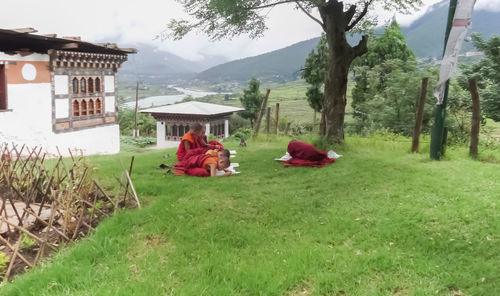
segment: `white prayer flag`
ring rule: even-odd
[[[443,59],[441,63],[439,81],[434,90],[434,96],[436,97],[438,106],[442,104],[444,95],[446,81],[449,80],[457,65],[458,56],[464,39],[471,24],[471,17],[474,5],[477,0],[458,0],[458,1],[454,16],[451,30],[447,42]]]

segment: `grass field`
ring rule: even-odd
[[[173,164],[174,160],[161,158],[166,151],[135,151],[136,159],[132,179],[145,207],[117,214],[103,222],[91,236],[56,254],[42,265],[0,288],[0,295],[51,295],[382,295],[500,295],[500,215],[498,209],[500,197],[500,172],[498,164],[475,161],[468,158],[466,149],[448,149],[447,158],[439,162],[429,161],[427,145],[421,154],[407,154],[410,144],[403,139],[359,138],[350,136],[344,145],[335,147],[336,151],[345,156],[332,165],[322,168],[285,168],[273,159],[284,154],[289,138],[271,139],[264,138],[248,142],[248,148],[238,148],[236,143],[229,143],[229,148],[237,148],[238,154],[234,161],[240,163],[241,174],[227,178],[198,178],[167,175],[155,167],[162,163]],[[114,156],[99,156],[91,158],[101,183],[109,187],[120,168],[119,159],[129,160],[131,151]],[[500,160],[500,151],[490,151],[496,157]]]

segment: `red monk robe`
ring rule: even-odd
[[[224,149],[223,145],[217,141],[214,140],[209,142],[208,143],[206,135],[201,136],[203,137],[197,137],[196,136],[195,141],[197,141],[198,147],[206,147],[209,149],[216,149],[220,150]]]
[[[336,160],[329,158],[327,152],[319,150],[315,147],[309,144],[304,142],[300,142],[293,140],[288,145],[287,151],[290,155],[293,158],[283,163],[285,167],[295,166],[324,167],[328,163],[332,163]]]
[[[203,177],[209,177],[210,175],[209,171],[204,167],[209,163],[217,163],[217,158],[209,154],[205,154],[206,150],[205,148],[196,148],[198,149],[193,149],[188,152],[185,157],[184,160],[180,161],[173,166],[175,170],[174,175],[185,175]]]
[[[190,131],[188,131],[182,138],[177,151],[177,157],[179,161],[182,161],[188,151],[186,151],[185,142],[189,143],[189,150],[199,148],[201,147],[200,141],[198,136]]]

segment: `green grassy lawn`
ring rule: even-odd
[[[345,156],[326,168],[285,168],[273,159],[284,155],[289,138],[263,139],[248,142],[248,148],[237,148],[238,154],[232,161],[240,163],[241,174],[225,178],[174,177],[154,168],[161,163],[173,164],[174,160],[161,158],[166,151],[135,151],[136,159],[132,176],[136,190],[145,204],[144,208],[119,213],[104,221],[91,236],[56,254],[43,264],[0,289],[0,295],[156,295],[500,295],[500,215],[498,209],[500,197],[500,172],[498,164],[470,160],[465,149],[448,149],[447,158],[439,162],[428,160],[428,146],[422,148],[423,154],[407,154],[411,143],[349,137],[345,144],[334,149]],[[119,174],[121,158],[126,163],[132,154],[131,150],[115,156],[100,156],[91,158],[101,183],[110,189],[113,175]],[[238,143],[230,143],[228,148],[236,148]],[[500,159],[500,151],[493,151],[496,157]],[[167,150],[173,157],[175,150]]]

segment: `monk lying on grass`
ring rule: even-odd
[[[203,148],[195,148],[197,149],[192,149],[187,153],[182,161],[180,161],[174,165],[175,171],[174,175],[185,175],[202,177],[217,176],[216,174],[217,170],[226,172],[221,176],[228,176],[232,173],[228,169],[230,165],[229,152],[226,148],[220,151],[214,150],[207,150]]]

